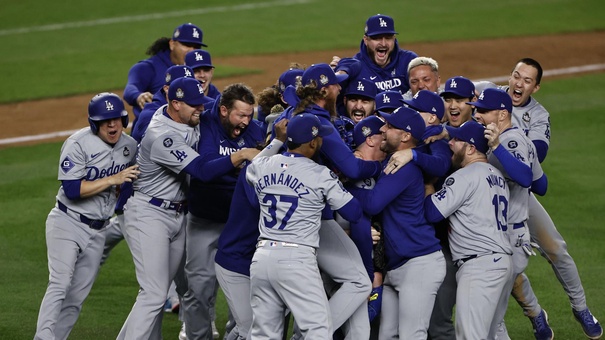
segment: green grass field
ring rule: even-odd
[[[177,9],[169,2],[138,4],[111,0],[94,2],[48,2],[25,0],[4,5],[0,14],[0,58],[3,76],[0,86],[0,103],[124,88],[128,67],[144,57],[145,48],[158,37],[170,35],[174,27],[183,22],[195,22],[203,28],[210,52],[218,56],[321,50],[357,46],[366,17],[378,13],[390,14],[395,18],[400,42],[450,40],[595,30],[604,29],[605,2],[595,0],[579,1],[566,0],[489,2],[474,0],[441,2],[343,1],[203,1],[181,1]],[[550,213],[577,263],[591,311],[605,321],[605,295],[600,292],[605,276],[605,255],[603,226],[605,198],[602,171],[605,166],[603,129],[605,105],[601,93],[605,86],[605,73],[557,80],[545,80],[536,97],[551,113],[553,141],[544,168],[549,177],[549,193],[540,200]],[[31,339],[34,334],[38,310],[48,279],[44,225],[58,188],[57,165],[61,142],[0,150],[0,270],[0,297],[5,309],[0,314],[0,339]],[[138,289],[128,248],[123,242],[115,250],[101,271],[72,334],[73,339],[114,339],[133,304]],[[541,304],[548,312],[557,339],[583,339],[580,326],[574,321],[566,295],[544,258],[531,258],[528,273]],[[512,300],[506,319],[511,339],[532,339],[531,325]],[[53,30],[35,30],[48,25],[86,22],[131,16],[131,22],[119,22]],[[175,339],[180,326],[175,314],[164,317],[164,338]],[[219,296],[217,325],[222,330],[226,316],[224,300]],[[162,19],[145,19],[144,15],[173,13]],[[243,68],[224,71],[233,73],[254,71]],[[27,33],[17,33],[16,29],[31,30]]]

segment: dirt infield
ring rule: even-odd
[[[531,57],[540,61],[545,70],[604,63],[605,59],[605,31],[543,36],[518,37],[484,40],[429,43],[401,44],[403,48],[414,51],[419,55],[432,57],[439,62],[441,78],[442,82],[455,75],[462,75],[474,79],[507,75],[516,60],[525,57]],[[0,134],[0,139],[82,128],[87,125],[86,108],[93,93],[75,96],[0,105],[0,124],[3,128]],[[230,65],[261,70],[259,74],[218,79],[213,82],[220,90],[230,83],[243,82],[251,86],[256,93],[275,82],[281,72],[286,69],[290,62],[297,62],[307,65],[319,62],[330,62],[334,54],[343,57],[351,56],[357,52],[358,48],[340,50],[221,58],[217,63],[219,67],[214,74],[220,74],[220,65]],[[122,89],[115,89],[116,93],[122,94]],[[63,136],[54,140],[64,140]]]

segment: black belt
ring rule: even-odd
[[[466,262],[472,259],[474,259],[478,257],[478,255],[474,254],[476,255],[471,255],[467,257],[460,259],[455,262],[455,265],[459,268]]]
[[[79,218],[80,222],[81,222],[87,225],[92,229],[96,230],[100,230],[104,228],[109,220],[94,220],[87,217],[74,211],[74,212]],[[69,210],[68,207],[61,202],[57,200],[59,210],[63,211],[64,213],[69,214]]]
[[[178,202],[174,202],[153,197],[148,201],[153,205],[166,209],[170,210],[174,210],[178,213],[179,213],[185,210],[187,206],[187,202],[186,201]]]

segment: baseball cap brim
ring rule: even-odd
[[[397,125],[397,119],[392,115],[394,114],[385,113],[381,112],[380,115],[386,122],[397,128],[399,128],[401,127]]]
[[[215,100],[211,98],[206,96],[201,96],[194,99],[195,100],[190,100],[185,102],[186,104],[193,107],[201,105],[205,105],[214,101]]]
[[[320,125],[319,127],[318,136],[323,137],[327,136],[333,132],[334,130],[333,126],[331,125]]]
[[[415,103],[413,99],[412,100],[408,100],[402,99],[401,102],[405,103],[407,105],[411,108],[417,111],[421,111],[421,110]]]
[[[486,110],[497,110],[501,109],[500,107],[496,107],[496,108],[490,106],[482,102],[476,101],[478,102],[466,102],[466,104],[476,106],[474,107]]]

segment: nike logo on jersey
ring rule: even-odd
[[[370,76],[370,80],[374,80],[378,77],[376,76],[372,76],[374,77]]]
[[[91,154],[91,159],[93,159],[97,157],[100,153],[100,152],[95,154]]]
[[[223,140],[220,140],[220,144],[224,143],[225,141],[225,139],[221,139]]]
[[[500,258],[494,258],[493,261],[495,263],[502,259],[502,257],[498,257]]]

